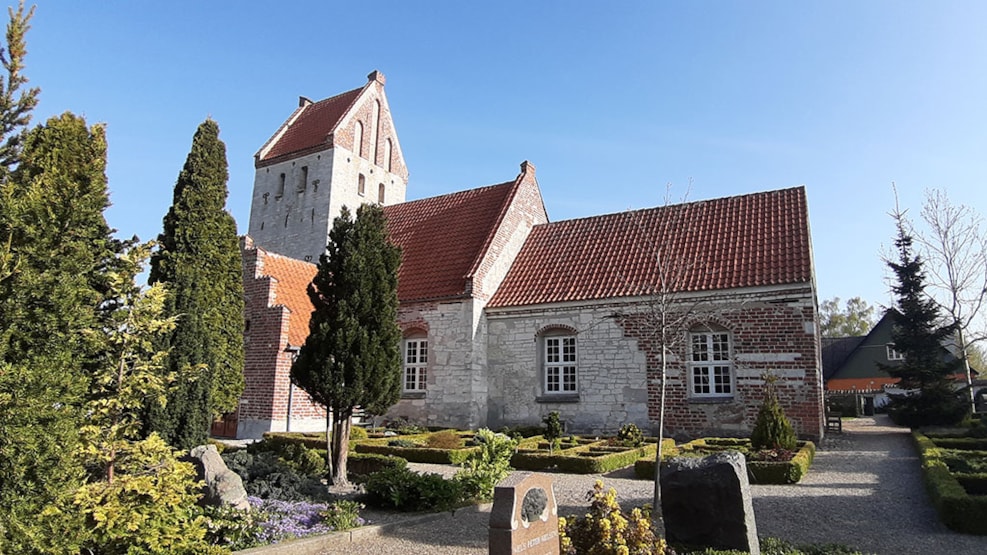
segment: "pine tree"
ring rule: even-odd
[[[401,334],[397,322],[397,271],[400,264],[400,250],[387,240],[383,211],[379,206],[364,204],[358,209],[355,222],[345,207],[334,222],[326,252],[320,258],[317,273],[308,292],[314,307],[310,323],[310,333],[291,370],[292,381],[330,411],[327,426],[331,432],[327,440],[332,484],[346,484],[346,466],[351,418],[355,407],[362,406],[374,414],[382,414],[399,399],[401,372],[400,344]]]
[[[779,402],[775,385],[776,376],[767,376],[766,380],[765,397],[759,410],[751,436],[751,441],[753,450],[775,449],[794,450],[797,446],[797,438],[792,426]]]
[[[900,378],[899,387],[918,392],[913,395],[892,397],[889,412],[896,422],[912,426],[955,423],[965,415],[965,405],[956,395],[950,375],[958,372],[958,362],[949,364],[944,356],[944,342],[955,334],[955,325],[938,326],[942,321],[937,304],[925,292],[925,276],[920,257],[913,253],[913,238],[907,231],[903,213],[894,212],[898,233],[895,243],[899,261],[887,261],[897,280],[892,287],[898,311],[891,334],[895,349],[904,356],[900,366],[881,365],[893,377]]]
[[[235,410],[244,386],[243,369],[243,295],[241,260],[235,222],[224,208],[228,193],[225,145],[219,138],[219,128],[215,121],[207,120],[198,127],[189,155],[175,185],[173,204],[164,219],[164,230],[159,239],[160,249],[152,256],[149,283],[166,283],[170,292],[164,314],[178,317],[177,325],[166,342],[169,349],[168,370],[183,377],[171,392],[165,406],[150,409],[147,426],[177,448],[186,449],[205,442],[213,416]]]
[[[7,246],[11,263],[7,277],[0,282],[0,524],[0,552],[23,553],[72,553],[78,541],[70,495],[81,483],[85,472],[76,452],[90,372],[101,363],[99,334],[103,328],[102,309],[106,288],[105,271],[113,266],[119,243],[112,239],[102,211],[108,206],[105,174],[106,146],[102,127],[88,128],[82,119],[66,113],[27,133],[17,169],[0,186],[0,241]]]

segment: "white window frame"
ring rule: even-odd
[[[402,347],[403,370],[402,377],[402,390],[406,392],[424,392],[427,387],[428,343],[427,338],[416,337],[404,339]]]
[[[887,344],[886,347],[887,360],[892,361],[900,361],[904,360],[904,354],[896,350],[894,344]]]
[[[578,380],[578,343],[575,335],[547,335],[542,337],[543,385],[543,390],[546,395],[573,395],[579,393]]]
[[[730,332],[714,330],[716,331],[689,332],[689,395],[694,398],[733,398],[736,390],[734,369],[731,358],[732,345]]]

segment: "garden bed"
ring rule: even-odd
[[[511,461],[511,466],[519,470],[555,470],[559,472],[578,474],[603,473],[629,466],[643,456],[653,455],[656,450],[656,443],[646,443],[639,447],[626,447],[611,444],[611,440],[605,439],[575,438],[571,441],[563,441],[559,449],[549,452],[547,443],[540,436],[523,440]]]
[[[788,461],[760,461],[748,460],[751,452],[750,440],[729,438],[702,438],[671,449],[663,449],[663,458],[674,456],[704,456],[723,451],[738,451],[746,456],[748,475],[752,484],[797,484],[808,471],[814,458],[815,446],[811,441],[799,442],[799,448]],[[655,459],[651,457],[641,459],[635,463],[635,476],[640,479],[653,479],[655,474]]]
[[[370,453],[384,455],[391,455],[402,458],[410,462],[441,464],[461,464],[473,453],[478,451],[480,447],[472,446],[466,446],[450,449],[430,447],[425,445],[432,433],[400,436],[397,440],[403,442],[401,446],[389,444],[396,441],[395,437],[369,439],[350,442],[356,453]],[[464,441],[472,439],[472,432],[458,432]]]
[[[944,438],[930,438],[917,431],[913,431],[913,437],[919,450],[926,487],[943,523],[952,530],[970,534],[987,535],[987,495],[983,495],[987,488],[987,471],[982,471],[987,453],[969,450],[941,447],[939,443],[954,444]],[[972,470],[975,472],[963,472],[957,470]]]

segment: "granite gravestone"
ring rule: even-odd
[[[552,481],[549,476],[527,472],[515,472],[495,487],[493,506],[491,510],[489,538],[489,555],[558,555],[560,551],[558,531],[558,516]]]

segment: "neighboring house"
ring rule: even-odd
[[[648,328],[648,308],[656,285],[655,250],[661,248],[665,259],[681,262],[682,278],[674,293],[680,307],[702,307],[702,312],[682,331],[667,373],[666,432],[683,436],[749,433],[764,396],[764,376],[775,375],[780,399],[800,436],[819,438],[823,432],[823,393],[815,291],[805,191],[802,187],[581,219],[549,223],[532,164],[523,162],[518,177],[504,183],[408,202],[401,197],[383,198],[390,239],[403,249],[399,280],[399,324],[403,332],[403,393],[386,418],[404,417],[429,426],[492,427],[539,424],[550,411],[559,410],[572,432],[611,432],[628,422],[653,431],[658,423],[660,354]],[[316,261],[339,206],[382,199],[361,197],[361,176],[380,175],[387,160],[401,161],[394,180],[407,174],[386,108],[376,121],[388,121],[375,136],[390,138],[389,157],[358,155],[341,137],[366,134],[364,102],[383,101],[383,76],[374,71],[368,86],[309,106],[337,103],[350,107],[308,120],[315,114],[301,108],[261,149],[244,261],[247,296],[247,387],[239,413],[238,436],[255,437],[267,430],[324,429],[324,412],[287,384],[292,353],[304,342],[311,307],[304,292]],[[319,182],[319,198],[309,200],[307,188],[275,200],[269,189],[280,187],[280,177],[272,181],[266,168],[279,175],[307,163],[306,183]],[[311,161],[320,155],[362,169],[337,175]],[[306,129],[305,136],[329,139],[285,141],[292,129]],[[294,221],[298,203],[323,203],[305,207],[302,220]]]
[[[891,334],[895,319],[900,315],[895,309],[887,311],[866,336],[835,338],[823,338],[822,357],[827,395],[852,395],[855,399],[857,413],[871,415],[889,402],[887,391],[895,392],[899,379],[891,376],[882,366],[899,366],[903,360],[903,355],[895,349]],[[942,357],[950,362],[955,362],[957,358],[953,344],[943,346]],[[956,375],[957,387],[966,386],[965,376]]]

